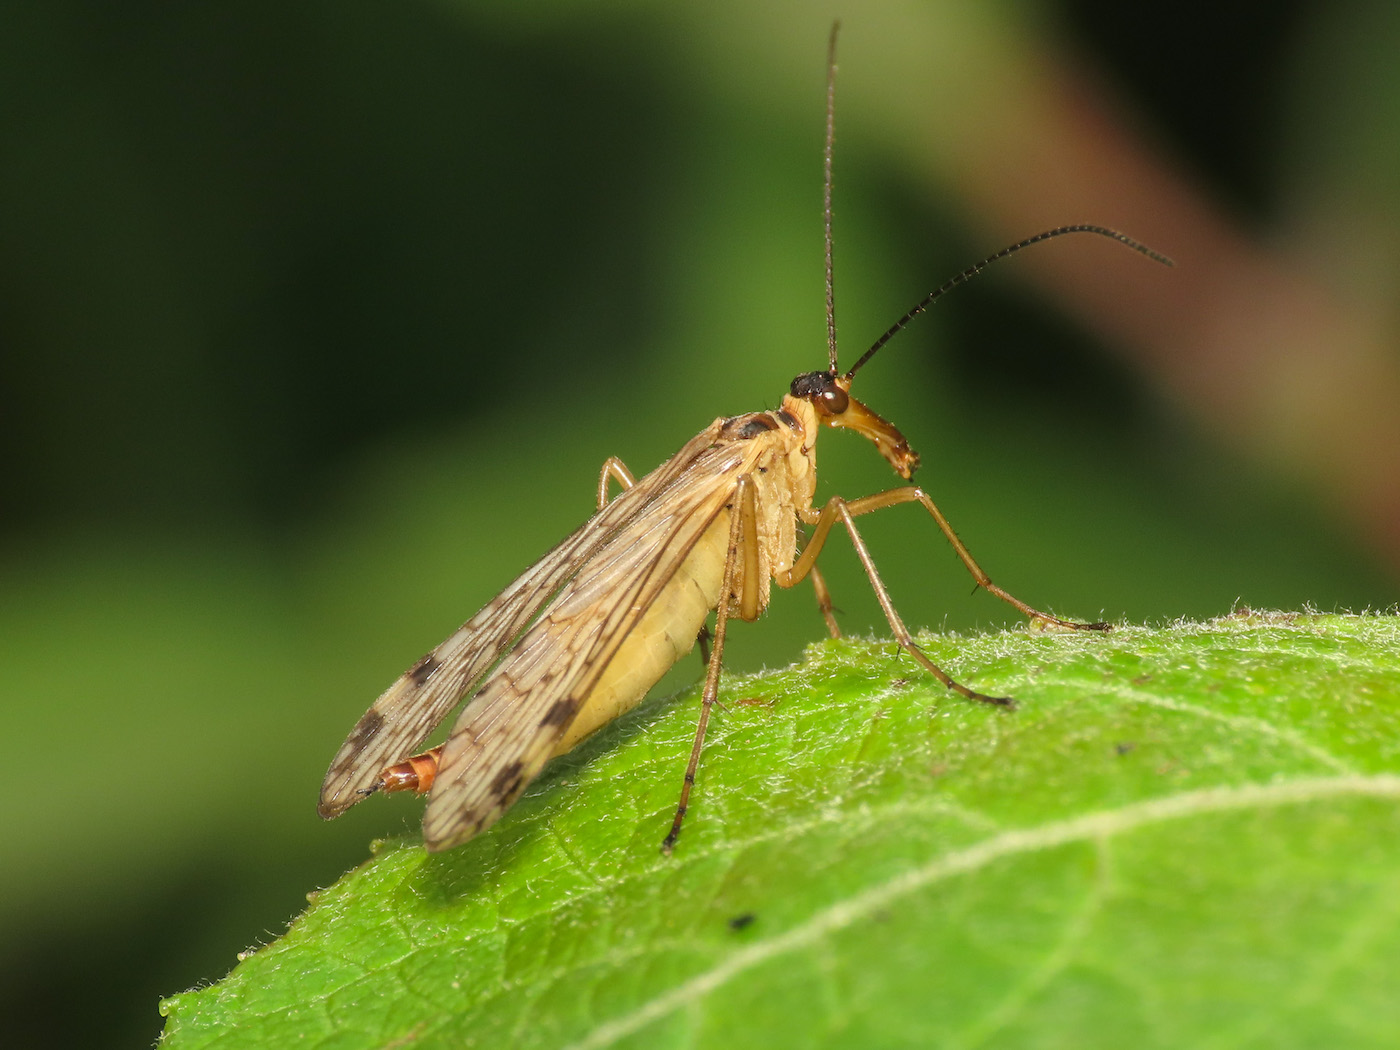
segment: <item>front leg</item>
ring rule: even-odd
[[[1036,623],[1053,625],[1063,628],[1077,630],[1112,631],[1112,624],[1105,622],[1088,623],[1064,619],[1033,608],[994,583],[972,556],[933,501],[922,489],[915,486],[908,486],[846,502],[846,506],[853,517],[888,507],[911,502],[920,502],[933,518],[979,587],[1011,605]]]
[[[958,682],[930,660],[914,640],[898,613],[869,552],[855,524],[851,505],[838,496],[833,496],[819,512],[812,510],[813,534],[802,553],[790,569],[774,574],[774,581],[783,588],[793,587],[815,569],[815,561],[827,538],[833,524],[838,520],[844,524],[881,608],[898,644],[946,687],[967,698],[1005,707],[1015,707],[1014,700],[978,692]]]

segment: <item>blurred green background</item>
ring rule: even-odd
[[[1359,608],[1394,604],[1400,571],[1400,502],[1390,519],[1394,286],[1400,267],[1400,18],[1389,4],[1232,1],[1154,9],[1096,1],[898,4],[720,3],[687,12],[663,3],[96,4],[13,0],[0,10],[0,730],[14,780],[0,815],[0,1019],[7,1045],[145,1045],[160,1032],[156,998],[223,975],[243,948],[274,938],[313,890],[365,858],[371,837],[414,831],[419,806],[384,800],[323,826],[313,808],[326,763],[356,718],[386,684],[590,512],[599,465],[614,453],[642,474],[717,415],[775,406],[793,374],[825,365],[819,183],[825,44],[832,15],[843,15],[836,195],[838,313],[847,363],[930,286],[1011,239],[1068,221],[1119,224],[1179,260],[1169,272],[1111,245],[1051,246],[995,270],[938,305],[860,375],[859,395],[900,426],[925,459],[921,478],[992,576],[1029,602],[1080,617],[1152,620],[1221,614],[1233,606]],[[930,523],[914,508],[871,518],[866,534],[909,623],[971,630],[1016,623],[1011,611],[978,593]],[[777,596],[766,621],[731,632],[731,666],[787,663],[823,631],[807,589]],[[872,493],[894,479],[865,443],[836,434],[823,442],[820,495]],[[823,561],[848,630],[885,630],[848,544],[837,535]],[[1233,356],[1285,302],[1330,303],[1274,381],[1267,332],[1252,355]],[[1319,405],[1309,375],[1349,377],[1365,395]],[[1236,294],[1237,256],[1274,275]],[[1136,163],[1150,179],[1094,175]],[[1078,131],[1048,132],[1039,105]]]

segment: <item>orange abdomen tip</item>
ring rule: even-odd
[[[437,775],[443,748],[440,746],[390,766],[380,773],[382,788],[385,792],[410,791],[420,794],[428,793]]]

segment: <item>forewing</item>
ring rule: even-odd
[[[424,820],[424,838],[429,850],[445,850],[466,841],[496,821],[540,771],[625,638],[670,581],[702,534],[731,497],[735,478],[753,455],[752,446],[730,444],[707,450],[684,476],[673,481],[563,589],[458,718],[449,736]]]
[[[442,643],[418,661],[376,700],[354,727],[332,761],[321,790],[318,811],[323,818],[334,818],[367,795],[378,783],[381,770],[415,752],[432,731],[489,670],[553,595],[618,533],[663,492],[688,471],[713,443],[717,423],[692,439],[676,455],[622,493],[526,571]]]

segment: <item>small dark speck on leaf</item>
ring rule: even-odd
[[[1127,741],[1116,743],[1115,748],[1116,753],[1120,756],[1125,755],[1134,750],[1136,746],[1135,742]]]
[[[742,930],[753,924],[756,920],[756,915],[751,912],[746,912],[733,917],[728,920],[728,925],[730,929],[737,932]]]
[[[1154,676],[1150,673],[1145,673],[1132,679],[1132,683],[1136,685],[1143,685],[1153,680]]]

